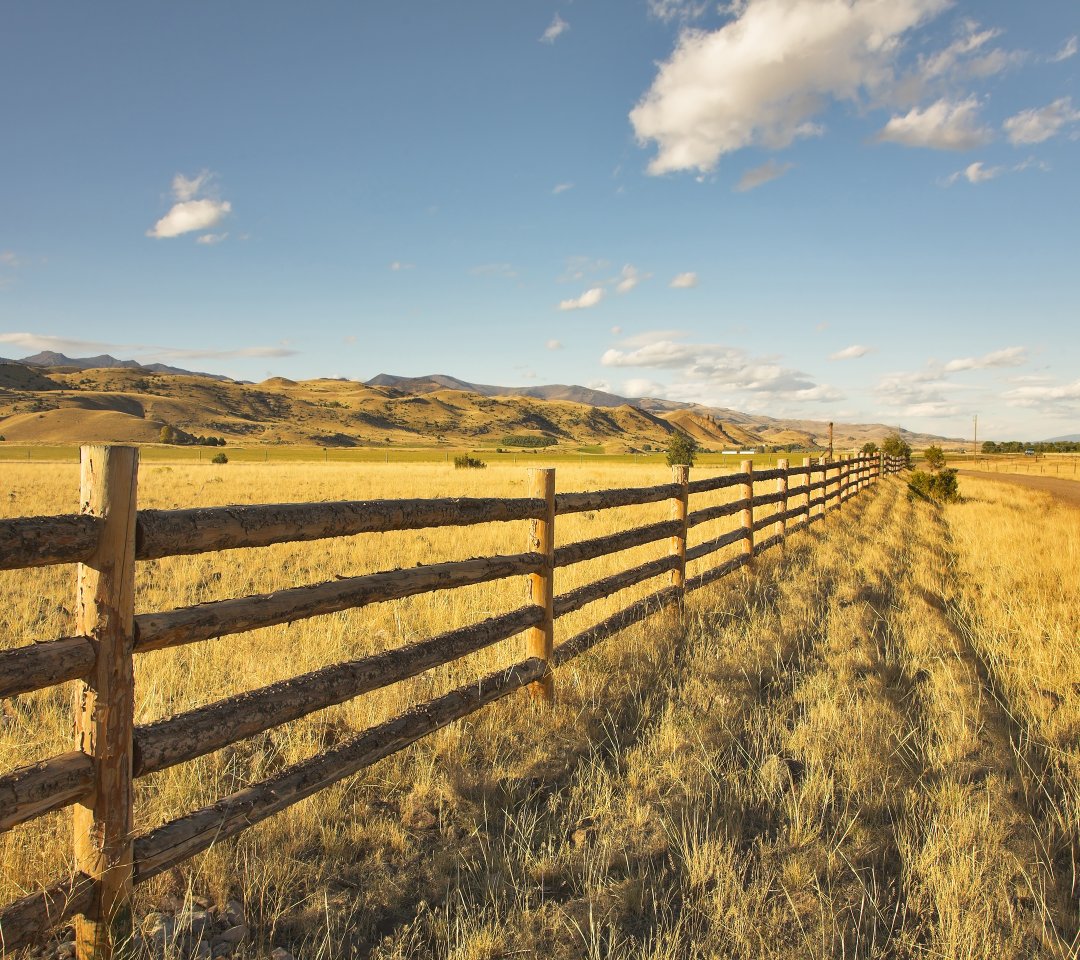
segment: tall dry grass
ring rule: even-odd
[[[170,893],[243,898],[255,925],[252,958],[281,943],[303,958],[351,956],[493,960],[498,957],[1075,957],[1075,804],[1047,746],[1068,750],[1068,726],[1051,710],[1038,727],[1022,650],[1042,644],[1049,665],[1069,636],[1068,585],[1033,634],[1021,632],[1026,607],[1054,602],[1011,568],[1032,569],[1053,526],[1031,530],[1006,562],[967,533],[1029,516],[1025,501],[971,487],[974,499],[944,511],[909,501],[900,481],[888,481],[720,585],[691,595],[684,617],[662,614],[610,640],[558,672],[556,707],[546,711],[521,696],[493,705],[140,888],[137,909],[144,912]],[[519,582],[438,594],[145,656],[136,663],[141,721],[517,606],[526,599]],[[139,564],[139,609],[166,607],[399,565],[523,549],[523,524],[350,539]],[[412,703],[521,655],[515,642],[139,782],[139,830],[228,792]],[[354,497],[518,494],[524,490],[525,471],[495,467],[473,474],[434,467],[232,467],[146,468],[141,495],[146,506]],[[2,635],[14,644],[69,631],[72,570],[5,575]],[[0,769],[70,747],[69,690],[18,699],[0,731]],[[68,869],[67,819],[59,814],[3,838],[0,901]],[[70,472],[12,472],[11,515],[73,510],[78,478]],[[559,519],[560,543],[666,517],[667,504]],[[663,483],[662,470],[561,468],[560,490]],[[663,553],[662,544],[559,573],[557,591]],[[560,627],[563,636],[629,602],[630,594],[601,602]],[[1075,718],[1080,689],[1053,670],[1058,709]]]

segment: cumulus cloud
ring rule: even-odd
[[[605,392],[611,392],[611,385],[609,381],[605,380],[591,380],[586,383],[586,386],[590,389]]]
[[[747,192],[781,177],[793,168],[794,164],[789,162],[785,163],[780,163],[770,160],[764,164],[745,171],[735,187],[738,192]]]
[[[623,395],[633,398],[648,397],[661,398],[665,397],[668,388],[663,384],[644,378],[631,378],[624,381],[622,389]]]
[[[698,284],[698,275],[694,272],[684,272],[676,275],[671,281],[669,286],[676,289],[687,289],[696,287]]]
[[[561,17],[559,13],[556,13],[552,21],[540,37],[540,42],[554,44],[555,40],[569,29],[569,24]]]
[[[1007,404],[1011,406],[1042,409],[1049,414],[1071,412],[1080,408],[1080,379],[1071,383],[1052,386],[1021,386],[1005,392],[1003,396]]]
[[[951,184],[962,178],[966,179],[970,184],[976,184],[988,181],[996,178],[1006,171],[1002,166],[987,167],[982,161],[977,161],[960,170],[955,172],[948,177],[946,183]]]
[[[244,357],[255,358],[294,357],[299,352],[284,343],[279,346],[250,346],[227,350],[217,350],[182,348],[156,345],[114,343],[26,332],[0,333],[0,343],[14,345],[30,351],[52,351],[69,354],[126,354],[138,360],[149,362],[166,359],[226,359]]]
[[[623,267],[615,284],[616,293],[624,294],[629,292],[636,288],[642,280],[650,279],[651,274],[643,274],[634,266],[626,263]]]
[[[973,96],[956,102],[943,98],[923,109],[913,107],[906,115],[892,117],[878,136],[879,140],[907,146],[946,150],[965,150],[986,144],[992,137],[991,131],[978,123],[979,102]]]
[[[840,360],[861,358],[871,352],[871,348],[863,345],[855,344],[838,351],[829,356],[829,360]]]
[[[563,349],[564,344],[563,346],[562,342],[556,339],[549,339],[546,343],[546,348],[549,350],[555,351]]]
[[[728,8],[735,18],[716,31],[684,30],[671,57],[661,65],[652,85],[629,115],[640,144],[655,143],[658,151],[647,167],[652,175],[684,170],[711,171],[722,156],[751,145],[780,150],[800,138],[821,134],[822,128],[813,120],[831,100],[858,101],[865,95],[878,96],[894,82],[894,63],[908,32],[944,11],[950,0],[747,0]]]
[[[1025,110],[1005,120],[1003,127],[1010,142],[1015,145],[1041,143],[1055,136],[1065,128],[1080,121],[1080,111],[1075,110],[1072,105],[1071,97],[1063,97],[1044,107]]]
[[[834,402],[843,395],[831,385],[817,383],[806,374],[780,364],[773,357],[755,357],[740,349],[720,344],[687,342],[680,331],[653,331],[630,338],[601,355],[603,366],[622,368],[644,368],[670,371],[674,376],[673,382],[661,385],[652,380],[631,380],[623,387],[629,395],[651,395],[721,405],[747,402],[782,401],[800,403]]]
[[[174,176],[171,187],[175,202],[168,212],[146,231],[146,236],[159,239],[176,237],[187,233],[208,230],[222,221],[231,211],[231,204],[214,196],[198,196],[210,192],[215,176],[206,169],[191,178],[179,173]],[[199,242],[216,243],[199,238]]]
[[[564,300],[559,303],[558,309],[565,311],[590,308],[599,304],[604,297],[606,291],[601,287],[594,287],[587,290],[578,297]]]
[[[944,372],[953,372],[984,369],[1022,366],[1028,362],[1027,349],[1021,346],[1012,346],[977,357],[958,358],[945,363]]]

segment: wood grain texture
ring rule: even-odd
[[[7,830],[16,825],[70,805],[85,796],[94,787],[94,773],[92,761],[84,752],[76,750],[43,761],[18,768],[0,777],[0,831]]]
[[[77,563],[88,558],[97,546],[101,525],[96,517],[85,515],[65,515],[49,517],[21,518],[0,520],[0,569],[30,568],[65,563]]]
[[[95,646],[87,637],[69,637],[6,650],[0,652],[0,697],[9,697],[83,677],[93,668],[96,658]]]

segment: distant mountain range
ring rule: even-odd
[[[43,351],[16,361],[10,361],[0,358],[0,363],[15,362],[36,367],[85,369],[141,369],[156,373],[186,376],[198,376],[221,381],[231,381],[230,377],[203,372],[196,372],[160,363],[143,364],[133,360],[120,360],[108,354],[81,358],[71,358],[62,353],[50,351]]]
[[[333,445],[437,444],[482,445],[524,436],[564,446],[601,447],[609,451],[662,449],[674,429],[690,435],[708,450],[738,450],[768,445],[810,449],[825,447],[829,437],[827,421],[786,419],[648,397],[631,398],[578,385],[556,384],[516,387],[474,383],[442,373],[412,378],[382,373],[365,382],[326,378],[298,382],[279,377],[255,384],[158,363],[146,364],[105,355],[77,358],[46,351],[15,361],[0,360],[0,431],[10,440],[65,442],[100,440],[152,442],[165,425],[196,435],[205,434],[258,442]],[[835,449],[848,450],[896,431],[886,424],[835,423]],[[963,442],[904,430],[901,435],[915,447]]]
[[[1080,433],[1072,434],[1051,438],[1043,442],[1051,443],[1060,442],[1080,442]]]

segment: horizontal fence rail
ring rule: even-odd
[[[81,682],[75,750],[0,774],[0,831],[72,805],[76,868],[71,877],[0,909],[0,954],[37,942],[58,926],[75,920],[77,960],[103,960],[113,955],[113,921],[126,907],[132,887],[486,705],[525,687],[544,701],[554,696],[554,671],[616,633],[682,601],[685,595],[751,564],[755,556],[782,544],[789,533],[815,523],[873,482],[906,466],[895,458],[865,455],[757,470],[746,460],[738,472],[689,480],[689,468],[676,465],[670,485],[556,494],[554,470],[533,470],[529,498],[341,501],[167,510],[136,510],[138,455],[132,447],[83,447],[81,515],[0,520],[0,570],[78,563],[78,634],[0,651],[0,697],[12,697],[73,680]],[[134,725],[133,659],[143,653],[426,593],[521,576],[529,577],[532,602],[508,613],[396,648],[323,668],[142,725]],[[527,552],[390,570],[135,616],[134,562],[371,533],[523,521],[530,523]],[[133,781],[460,659],[521,634],[526,658],[410,709],[327,750],[141,836],[133,836]],[[671,502],[670,519],[556,546],[557,516],[663,502]],[[566,567],[666,540],[667,554],[557,594],[556,572]],[[627,588],[667,576],[666,585],[555,646],[554,621]],[[689,498],[734,487],[736,500],[689,509]],[[731,516],[736,524],[687,544],[689,532]],[[687,568],[730,546],[738,553],[688,577]]]

